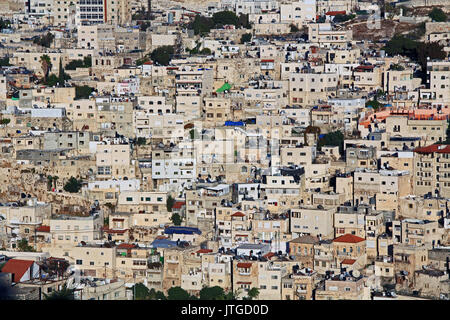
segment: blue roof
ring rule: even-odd
[[[177,246],[177,242],[176,241],[172,241],[167,239],[156,239],[152,242],[151,246],[154,248],[166,248],[175,247]]]
[[[225,124],[225,126],[244,126],[244,122],[240,121],[236,122],[230,121],[226,121]]]
[[[165,228],[164,233],[167,234],[193,234],[195,233],[200,235],[201,233],[201,231],[197,228],[192,227],[176,226],[172,226]]]

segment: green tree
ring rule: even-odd
[[[417,60],[420,65],[421,65],[422,71],[425,75],[426,73],[428,57],[431,60],[437,59],[442,60],[446,58],[446,52],[444,51],[444,47],[437,42],[433,42],[427,43],[419,42],[416,50],[417,52]]]
[[[0,124],[5,125],[9,124],[11,120],[8,118],[4,118],[0,120]]]
[[[168,212],[172,212],[172,208],[175,203],[175,200],[170,194],[167,198],[166,203],[166,207],[168,211]]]
[[[11,64],[9,62],[9,57],[5,57],[5,58],[0,59],[0,67],[7,66],[11,66]]]
[[[62,64],[62,60],[60,57],[59,63],[59,67],[58,84],[59,86],[63,86],[65,81],[65,74],[64,69]]]
[[[187,291],[178,286],[177,287],[173,287],[168,290],[168,295],[167,299],[170,300],[189,300],[191,297]]]
[[[251,41],[252,37],[252,34],[250,33],[246,33],[242,35],[240,40],[241,44],[243,44]]]
[[[413,59],[416,55],[416,51],[418,44],[417,42],[402,35],[396,35],[387,42],[385,47],[383,48],[388,54],[392,56],[397,55],[404,55],[409,57]]]
[[[66,70],[76,70],[76,68],[88,68],[92,66],[92,60],[91,56],[87,56],[82,59],[84,60],[79,59],[71,60],[65,67]]]
[[[78,193],[80,190],[82,186],[82,181],[80,180],[78,180],[72,176],[64,186],[64,190],[67,192],[74,193]]]
[[[249,15],[247,14],[241,14],[238,19],[238,27],[242,27],[246,29],[251,29],[252,27],[252,25],[249,20]]]
[[[292,33],[296,33],[300,31],[300,29],[294,24],[290,24],[290,32]]]
[[[214,13],[212,18],[215,26],[217,27],[227,25],[234,25],[237,27],[239,24],[239,19],[234,12],[230,11],[222,11]]]
[[[139,27],[141,31],[146,31],[151,25],[151,23],[149,22],[143,22],[139,24]]]
[[[77,60],[73,60],[71,61],[66,65],[66,69],[69,70],[76,70],[76,68],[80,68],[84,67],[84,64],[82,60],[78,59]]]
[[[170,218],[170,219],[174,225],[178,226],[181,225],[182,220],[181,216],[177,213],[173,213],[171,217]]]
[[[162,46],[157,48],[152,51],[150,57],[152,60],[160,65],[168,65],[174,52],[174,48],[173,46],[169,46],[165,45],[167,46]]]
[[[142,65],[150,60],[147,56],[144,57],[136,60],[136,66],[138,66]]]
[[[17,246],[19,250],[19,251],[24,252],[33,252],[36,250],[33,247],[28,244],[28,240],[24,238],[18,242]]]
[[[213,286],[215,287],[205,287],[201,289],[200,294],[200,300],[225,300],[225,294],[224,289],[218,286]]]
[[[40,57],[40,59],[41,67],[43,71],[44,77],[44,81],[47,81],[47,78],[50,71],[52,67],[52,65],[50,57],[47,55],[45,54]]]
[[[10,28],[11,22],[10,20],[2,20],[4,19],[0,17],[0,30],[3,29],[5,29]]]
[[[91,56],[87,56],[83,58],[83,67],[87,68],[92,67],[92,58]]]
[[[371,107],[376,111],[382,107],[383,107],[383,104],[378,101],[375,98],[374,100],[370,100],[365,103],[366,107]]]
[[[76,94],[75,99],[87,99],[91,96],[90,95],[95,89],[86,85],[82,85],[84,86],[76,86],[75,89],[76,89],[75,92]]]
[[[422,38],[425,35],[426,31],[426,24],[427,23],[423,22],[419,24],[414,28],[414,29],[407,34],[407,37],[410,39],[414,40],[418,40]]]
[[[323,137],[318,140],[317,146],[321,149],[322,146],[337,146],[339,147],[339,151],[342,155],[343,150],[344,136],[342,132],[340,131],[335,131],[324,135]]]
[[[47,190],[50,191],[52,186],[53,177],[50,175],[47,177]]]
[[[225,294],[224,297],[225,300],[237,300],[237,298],[239,294],[238,290],[237,290],[234,292],[230,290],[230,291]]]
[[[430,13],[428,15],[430,18],[436,22],[443,22],[447,21],[447,16],[445,12],[441,9],[436,7],[434,7]]]
[[[54,74],[50,74],[47,78],[47,79],[42,82],[44,85],[52,87],[58,85],[59,81],[59,77],[58,77]]]
[[[200,52],[199,50],[199,54],[204,55],[211,55],[212,53],[210,49],[208,48],[203,48]]]
[[[250,300],[257,299],[259,295],[259,289],[258,289],[255,287],[254,287],[250,289],[247,294],[249,299]]]
[[[398,64],[392,64],[391,66],[390,64],[390,69],[388,70],[401,71],[405,70],[405,69],[402,65]]]
[[[52,292],[50,295],[48,295],[44,293],[44,299],[47,300],[73,300],[75,299],[74,294],[75,289],[68,289],[66,285],[65,284],[61,290]]]
[[[45,35],[43,35],[34,39],[33,42],[36,44],[49,48],[55,37],[52,33],[49,32]]]
[[[146,138],[142,137],[138,137],[137,141],[136,142],[137,145],[142,146],[140,145],[145,145],[146,143]]]
[[[149,299],[152,300],[167,300],[167,298],[164,294],[164,293],[160,291],[156,291],[156,290],[152,288],[149,292]]]
[[[348,21],[356,17],[356,15],[352,14],[348,15],[344,14],[339,14],[335,16],[333,20],[334,23],[340,23]]]
[[[199,139],[199,134],[197,130],[196,129],[192,129],[189,131],[190,137],[192,140],[197,139]]]
[[[205,17],[200,15],[196,15],[193,21],[189,24],[189,28],[193,30],[195,35],[204,35],[209,33],[212,28],[214,28],[214,23],[213,19]]]
[[[150,296],[150,292],[148,288],[143,284],[142,283],[138,283],[132,287],[134,295],[134,299],[137,300],[148,300]]]

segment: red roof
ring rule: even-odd
[[[237,263],[237,267],[240,268],[250,268],[252,265],[252,263]]]
[[[275,253],[274,252],[270,252],[266,254],[262,257],[268,258],[266,259],[269,259],[274,256],[275,256]]]
[[[262,59],[261,61],[262,63],[267,62],[274,62],[274,59]]]
[[[333,242],[351,243],[358,243],[364,241],[365,241],[365,239],[351,234],[345,234],[333,240]]]
[[[37,232],[50,232],[50,226],[43,225],[37,228],[36,229]]]
[[[107,233],[113,233],[120,234],[124,234],[128,229],[119,230],[109,229],[107,229],[103,230]]]
[[[199,253],[209,253],[213,251],[214,250],[208,249],[201,249],[195,252],[198,254]]]
[[[154,64],[150,61],[148,61],[142,64],[146,65],[150,65]]]
[[[4,265],[1,271],[3,273],[12,273],[13,275],[13,282],[19,282],[20,280],[23,276],[30,268],[34,262],[34,261],[30,260],[12,259],[11,259]]]
[[[239,211],[231,215],[233,217],[244,217],[245,215],[245,214]]]
[[[341,15],[345,15],[346,13],[346,11],[330,11],[328,12],[324,15],[332,16]]]
[[[351,259],[345,259],[340,263],[347,265],[353,265],[356,261],[357,260]]]
[[[172,209],[179,209],[183,206],[185,205],[185,201],[176,201],[173,206]]]
[[[414,152],[419,153],[450,153],[450,145],[435,144],[433,145],[427,146],[425,147],[421,147],[414,149]]]
[[[253,282],[248,282],[241,281],[237,282],[237,284],[250,284]]]
[[[113,218],[113,221],[124,221],[124,219],[122,218]]]
[[[136,245],[132,244],[122,243],[116,247],[119,249],[131,249],[136,247]]]
[[[358,72],[360,70],[370,70],[374,69],[374,66],[372,65],[361,65],[357,67],[356,66],[355,71]]]

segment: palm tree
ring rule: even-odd
[[[46,81],[49,73],[52,67],[51,60],[49,56],[45,54],[40,57],[40,61],[41,65],[44,75],[44,81]]]

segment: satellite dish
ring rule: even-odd
[[[353,272],[353,276],[357,278],[360,276],[360,272],[358,270],[354,270]]]

